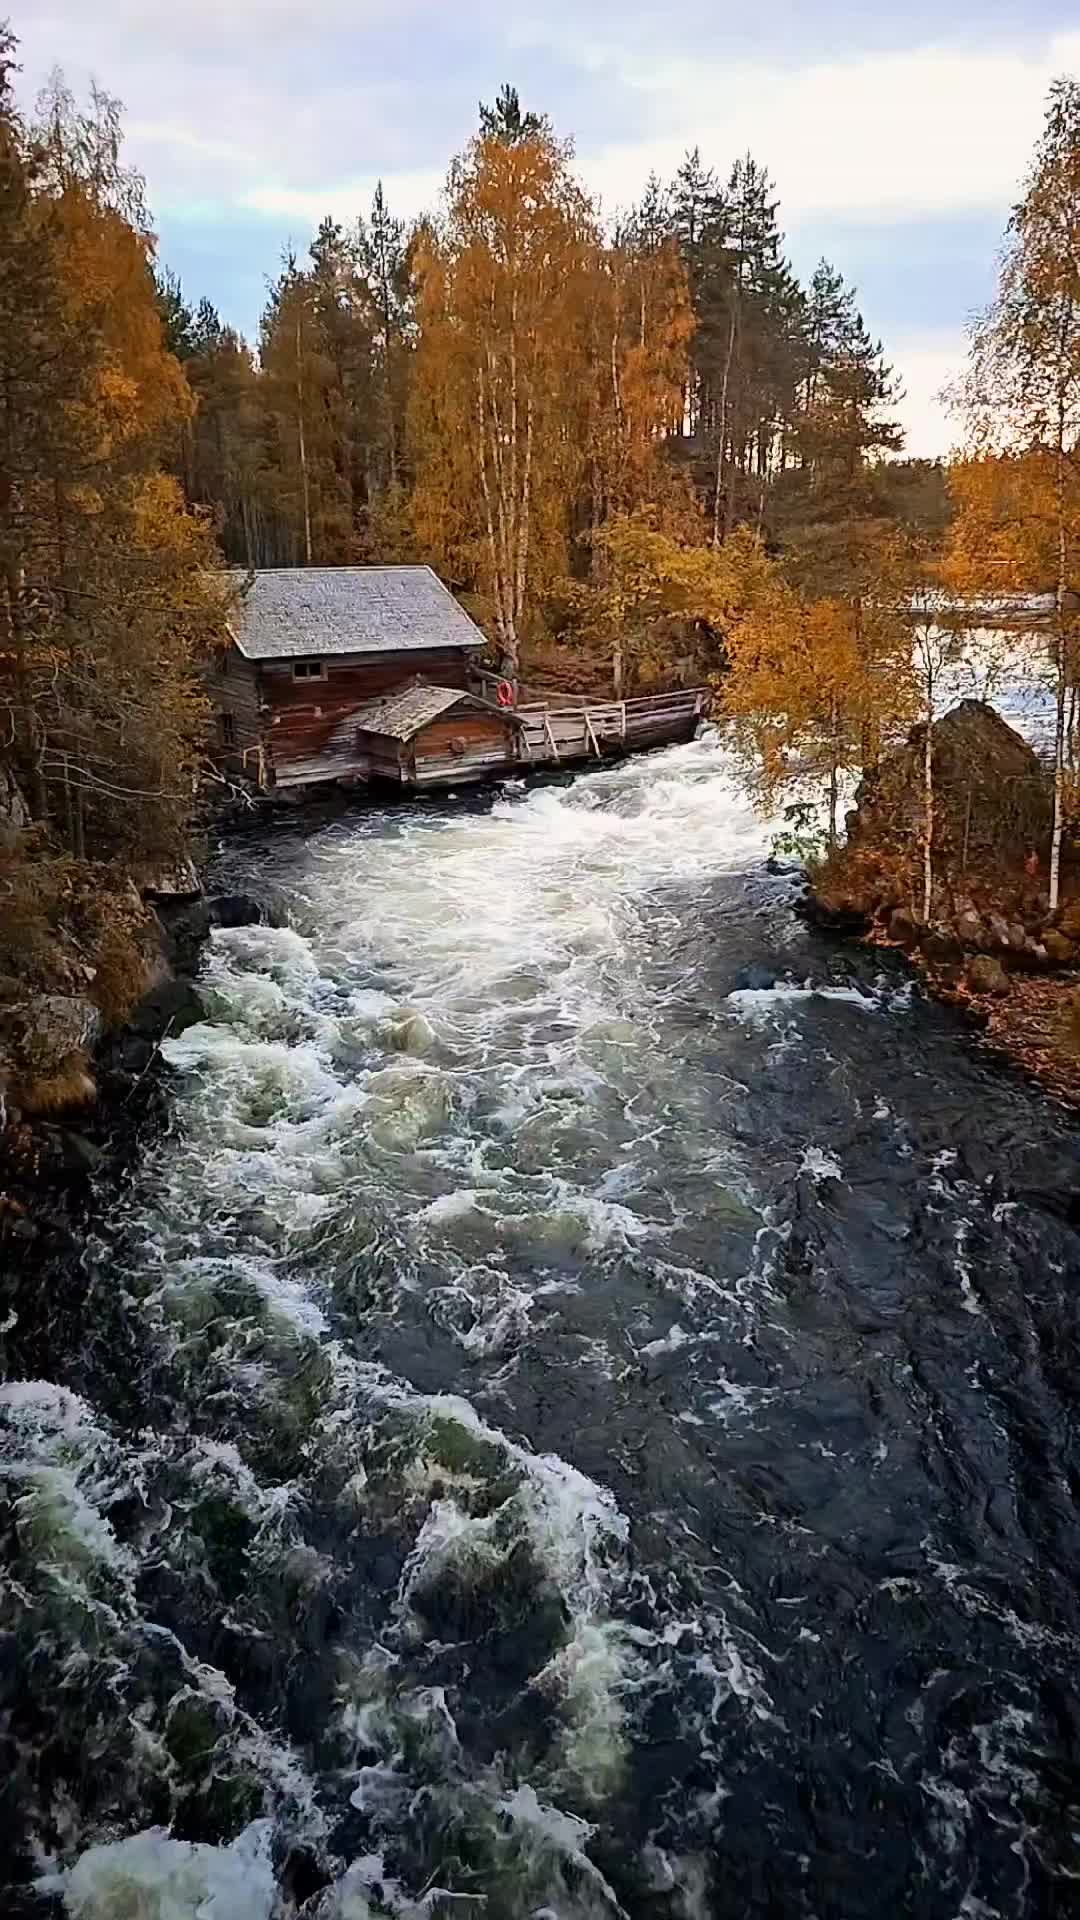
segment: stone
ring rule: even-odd
[[[763,965],[753,964],[742,969],[736,977],[732,991],[763,991],[772,989],[776,985],[777,977],[775,971]]]
[[[1060,932],[1069,940],[1080,943],[1080,899],[1073,899],[1062,908],[1059,915],[1058,924]]]
[[[902,945],[913,945],[918,941],[920,928],[913,914],[905,908],[897,908],[891,913],[889,921],[889,932],[890,938]]]
[[[186,899],[198,897],[202,892],[202,885],[194,864],[190,858],[182,858],[168,865],[149,871],[141,877],[140,888],[142,893],[153,898],[167,898]]]
[[[213,924],[221,928],[229,929],[262,924],[265,918],[261,903],[252,896],[239,893],[215,896],[209,903]]]
[[[1056,927],[1048,926],[1043,930],[1042,943],[1050,965],[1057,967],[1066,967],[1072,965],[1076,958],[1077,949],[1072,940]]]
[[[1042,942],[1029,938],[1026,951],[1033,966],[1040,969],[1046,967],[1048,963],[1048,955],[1046,947]]]
[[[33,1077],[47,1077],[60,1071],[74,1058],[81,1058],[99,1042],[103,1031],[102,1017],[97,1007],[84,995],[35,994],[4,1012],[3,1024],[13,1050]]]
[[[1000,913],[991,912],[986,918],[987,929],[995,945],[1004,948],[1009,948],[1011,944],[1009,924]]]
[[[106,1157],[102,1148],[78,1131],[67,1129],[62,1136],[62,1150],[65,1163],[75,1171],[94,1173],[100,1169]]]
[[[985,938],[986,930],[983,920],[973,906],[967,905],[958,913],[954,924],[957,938],[962,946],[968,948],[978,948]]]
[[[966,698],[934,723],[935,847],[943,853],[969,844],[975,871],[990,852],[1002,871],[1020,868],[1031,848],[1048,840],[1052,807],[1052,780],[1031,746],[986,703]],[[904,746],[886,755],[857,790],[855,831],[848,836],[849,848],[918,844],[923,820],[923,768],[926,728],[918,726]]]
[[[1008,932],[1008,943],[1010,948],[1017,953],[1023,953],[1027,945],[1028,936],[1026,930],[1022,924],[1018,922],[1009,923]]]
[[[967,969],[967,983],[973,993],[1001,997],[1009,994],[1010,988],[1008,976],[1000,962],[991,955],[978,955],[971,960]]]
[[[922,930],[920,942],[923,953],[928,961],[936,963],[948,961],[955,958],[959,950],[957,939],[950,926],[938,923]]]

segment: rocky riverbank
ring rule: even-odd
[[[1051,792],[1048,773],[1032,750],[990,707],[969,700],[945,716],[934,727],[935,818],[931,914],[922,913],[922,771],[924,736],[921,729],[860,788],[844,845],[815,871],[807,904],[811,918],[833,931],[904,951],[936,997],[955,1005],[980,1026],[989,1044],[1033,1074],[1058,1097],[1080,1107],[1080,862],[1077,848],[1065,841],[1061,902],[1049,911],[1044,851],[1049,831]]]
[[[180,1032],[202,1015],[194,984],[203,947],[212,927],[256,923],[264,916],[258,903],[246,895],[202,896],[194,876],[184,892],[151,895],[146,903],[145,988],[124,1021],[111,1025],[86,993],[27,995],[7,1017],[18,1040],[26,1036],[39,1072],[34,1080],[26,1074],[27,1043],[20,1046],[17,1067],[8,1069],[0,1118],[0,1377],[33,1377],[54,1367],[58,1347],[77,1346],[83,1299],[82,1254],[97,1192],[125,1180],[147,1131],[165,1122],[167,1076],[160,1050],[164,1037]]]

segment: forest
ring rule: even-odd
[[[615,692],[709,681],[750,784],[772,806],[812,788],[823,802],[827,845],[836,846],[844,785],[928,715],[964,624],[911,613],[1046,592],[1054,597],[1049,628],[1023,670],[1050,680],[1057,714],[1049,905],[1057,906],[1061,853],[1075,809],[1076,562],[1080,528],[1080,86],[1056,84],[1031,172],[1008,228],[997,300],[972,332],[969,368],[955,395],[959,455],[949,464],[904,460],[896,410],[901,385],[840,272],[824,259],[804,286],[787,261],[779,207],[765,164],[689,153],[672,181],[650,180],[639,202],[603,220],[576,172],[572,145],[507,85],[449,168],[440,206],[406,226],[379,189],[349,227],[325,218],[303,257],[291,254],[273,269],[258,340],[250,343],[160,259],[143,179],[124,161],[121,106],[98,86],[79,102],[58,74],[30,113],[17,105],[17,42],[6,31],[0,52],[0,561],[5,632],[0,645],[0,995],[10,1002],[26,974],[69,990],[80,965],[101,1011],[117,1017],[143,984],[140,886],[187,851],[214,775],[203,676],[227,630],[227,568],[419,561],[431,563],[485,628],[498,669],[516,682]],[[924,919],[931,915],[932,769],[927,749],[922,851],[911,872]]]

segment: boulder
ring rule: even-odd
[[[263,907],[259,901],[250,895],[239,893],[215,896],[209,903],[213,924],[221,928],[230,929],[262,924],[265,918]]]
[[[897,908],[891,913],[889,921],[889,934],[891,939],[905,946],[916,944],[919,938],[920,927],[913,914],[906,908]]]
[[[1042,943],[1050,965],[1057,967],[1066,967],[1072,965],[1076,958],[1077,949],[1072,940],[1056,927],[1048,926],[1043,930]]]
[[[957,915],[954,923],[957,939],[963,947],[977,949],[983,944],[987,931],[982,918],[973,906],[965,906]]]
[[[935,963],[947,962],[956,958],[959,951],[959,943],[955,934],[950,926],[938,923],[922,930],[920,943],[923,953],[928,961]]]
[[[1012,951],[1023,954],[1028,945],[1028,937],[1025,927],[1019,922],[1009,923],[1008,932],[1008,945]]]
[[[973,993],[1000,997],[1008,994],[1010,990],[1009,978],[999,960],[990,955],[977,955],[970,962],[967,969],[967,984]]]
[[[1073,899],[1064,906],[1059,915],[1058,924],[1061,934],[1071,941],[1080,943],[1080,899]]]
[[[1032,847],[1042,846],[1049,836],[1052,801],[1052,780],[1033,749],[986,702],[963,700],[933,725],[933,750],[935,797],[934,847],[938,872],[945,873],[950,858],[966,847],[973,872],[985,866],[995,871],[1022,866]],[[925,726],[918,726],[901,749],[888,755],[860,785],[854,822],[848,836],[849,848],[918,845],[923,819],[923,772]]]
[[[161,867],[147,871],[140,879],[140,891],[149,898],[165,898],[188,899],[198,897],[202,892],[202,885],[194,864],[190,858],[182,858]]]
[[[46,1073],[53,1071],[71,1055],[91,1050],[97,1043],[103,1031],[102,1017],[97,1007],[83,995],[47,994],[32,996],[21,1008],[21,1022],[26,1041],[26,1049],[32,1058],[37,1072]]]
[[[731,991],[764,991],[772,989],[776,984],[777,976],[774,970],[764,965],[753,964],[742,969],[736,977]]]
[[[1011,946],[1010,929],[1009,924],[1001,914],[992,911],[986,917],[987,929],[992,941],[996,946],[1007,949]]]

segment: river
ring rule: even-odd
[[[216,933],[205,965],[203,1021],[168,1043],[174,1117],[87,1248],[82,1344],[48,1380],[0,1388],[0,1466],[7,1512],[5,1825],[13,1883],[6,1912],[94,1920],[450,1920],[704,1920],[704,1916],[916,1916],[952,1920],[1073,1912],[1080,1897],[1079,1138],[1063,1111],[979,1052],[973,1037],[880,955],[832,946],[806,928],[713,736],[574,779],[270,827],[220,856],[218,883],[260,891],[290,922]]]

